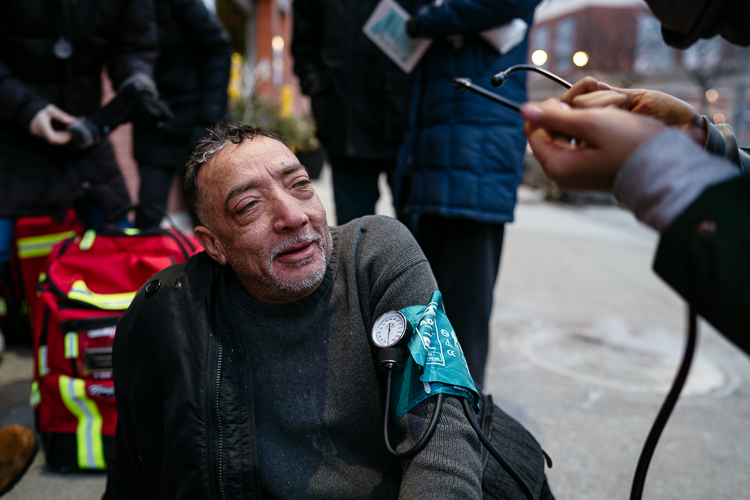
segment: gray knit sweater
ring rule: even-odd
[[[437,430],[427,447],[413,459],[400,462],[387,453],[383,439],[384,375],[376,366],[368,336],[373,321],[384,312],[427,303],[436,286],[430,268],[412,236],[400,223],[388,217],[362,217],[332,231],[334,250],[324,281],[314,293],[296,302],[282,305],[263,304],[250,297],[234,279],[228,286],[237,315],[233,319],[251,363],[253,374],[257,441],[261,482],[265,492],[276,499],[442,499],[481,499],[481,471],[479,443],[456,398],[447,397]],[[402,418],[399,424],[400,451],[414,444],[426,427],[434,407],[430,399]]]

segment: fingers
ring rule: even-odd
[[[627,95],[613,91],[595,91],[595,92],[579,95],[573,98],[571,105],[577,108],[595,108],[614,107],[628,109],[629,107],[629,99]]]
[[[597,156],[597,152],[585,146],[578,145],[574,146],[567,142],[559,142],[545,130],[528,123],[524,131],[535,156],[547,175],[557,183],[562,189],[605,190],[611,187],[613,175],[600,167],[601,163]]]
[[[53,129],[50,122],[43,125],[43,133],[42,137],[47,140],[50,144],[55,145],[63,145],[68,143],[72,138],[71,132],[67,131],[57,131]]]
[[[547,129],[552,132],[580,139],[595,144],[599,142],[591,134],[592,129],[596,129],[596,115],[592,115],[588,110],[579,110],[571,109],[565,104],[553,99],[549,99],[543,103],[524,103],[521,108],[521,116],[533,125]]]
[[[49,143],[53,145],[63,145],[69,142],[72,138],[72,134],[68,131],[55,131],[52,125],[52,119],[68,124],[73,122],[76,119],[50,103],[37,113],[32,120],[29,127],[30,133],[44,139]]]
[[[585,77],[577,82],[562,96],[560,100],[568,104],[571,104],[574,98],[581,95],[602,90],[611,90],[611,88],[608,84],[598,81],[592,77]]]
[[[45,108],[51,118],[60,122],[67,124],[72,124],[76,119],[74,116],[70,115],[52,104],[50,104]]]

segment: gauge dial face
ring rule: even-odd
[[[406,318],[399,311],[390,311],[382,315],[376,320],[372,330],[372,342],[377,346],[382,348],[391,347],[395,345],[401,341],[407,331],[408,326]]]

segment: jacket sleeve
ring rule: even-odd
[[[439,423],[431,440],[421,452],[411,459],[402,461],[403,474],[399,498],[448,498],[481,499],[481,466],[480,443],[464,414],[459,399],[448,395],[445,400]],[[437,286],[429,265],[411,233],[400,223],[391,219],[388,223],[367,229],[368,237],[378,241],[379,245],[362,245],[374,248],[383,246],[383,240],[392,242],[388,250],[383,252],[370,268],[371,302],[374,311],[373,320],[385,312],[415,305],[426,305]],[[428,426],[435,404],[434,398],[429,398],[418,405],[403,417],[399,423],[399,435],[403,438],[398,447],[398,452],[411,448],[418,440]]]
[[[750,354],[750,260],[750,231],[747,226],[750,215],[750,179],[738,177],[708,188],[663,231],[654,264],[654,271],[677,292],[696,308],[697,312],[746,353]]]
[[[317,94],[327,86],[326,78],[323,68],[321,57],[325,26],[325,19],[322,18],[323,12],[322,8],[317,0],[294,0],[293,5],[293,34],[291,52],[294,59],[294,71],[299,79],[302,92],[310,97]]]
[[[152,0],[127,0],[123,6],[117,32],[110,41],[107,62],[108,73],[116,90],[124,81],[136,73],[142,73],[153,78],[153,67],[157,53],[157,35]]]
[[[201,82],[201,98],[200,125],[205,126],[213,124],[227,113],[227,91],[231,62],[231,46],[228,36],[215,18],[207,9],[202,0],[172,0],[172,11],[175,17],[175,21],[189,43],[199,67]]]
[[[705,150],[714,155],[722,156],[738,166],[744,175],[750,175],[750,154],[744,149],[739,147],[734,131],[728,124],[714,124],[704,115],[702,118],[707,127],[707,138],[705,146]]]
[[[30,122],[37,113],[48,104],[48,100],[38,95],[22,81],[13,75],[4,58],[0,53],[0,122],[1,122],[28,134]]]
[[[427,38],[440,38],[452,35],[456,35],[483,31],[504,25],[516,18],[525,18],[532,14],[534,9],[541,0],[443,0],[433,2],[421,8],[415,16],[415,25],[417,33],[421,36]]]
[[[129,308],[118,323],[113,349],[113,372],[118,418],[114,451],[109,468],[107,490],[109,498],[149,498],[158,495],[160,463],[163,449],[163,425],[159,425],[163,417],[163,408],[156,362],[151,355],[153,348],[149,337],[150,329],[144,311],[144,289],[142,288]]]

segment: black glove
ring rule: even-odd
[[[129,118],[137,127],[147,130],[162,130],[167,129],[173,117],[173,114],[166,103],[160,100],[156,86],[152,79],[146,75],[138,73],[134,75],[125,81],[118,90],[117,95],[133,103]]]
[[[72,133],[72,143],[79,149],[86,149],[91,147],[100,142],[102,138],[102,135],[100,130],[96,123],[84,116],[77,118],[75,122],[67,126],[67,130]]]

